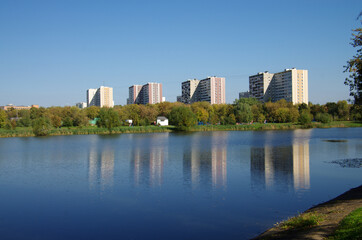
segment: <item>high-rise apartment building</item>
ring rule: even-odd
[[[274,74],[266,72],[255,75],[249,77],[249,87],[250,95],[256,98],[261,101],[268,101],[270,100],[274,102],[283,99],[294,104],[299,104],[303,103],[308,104],[308,70],[299,70],[294,68],[292,69],[286,69],[282,72],[276,73]]]
[[[142,85],[134,85],[130,87],[129,88],[129,98],[127,100],[127,104],[134,104],[138,102],[140,102],[140,94],[139,94],[142,88]]]
[[[101,86],[100,88],[96,89],[88,89],[87,92],[87,105],[88,107],[92,106],[107,107],[114,107],[113,94],[113,89],[114,88]]]
[[[182,92],[181,101],[186,104],[190,104],[194,102],[203,101],[209,102],[211,104],[220,104],[225,103],[225,78],[221,77],[209,77],[202,80],[192,79],[186,81],[182,83]]]
[[[186,104],[188,104],[199,101],[199,95],[197,91],[196,93],[199,84],[200,82],[200,80],[194,79],[190,79],[182,83],[182,92],[181,101]]]
[[[250,92],[248,91],[244,92],[240,92],[239,95],[239,99],[245,98],[249,98],[250,96]]]
[[[127,104],[151,104],[160,103],[163,101],[162,92],[162,84],[160,83],[148,83],[144,85],[134,85],[130,87],[129,88],[129,97],[127,100]]]
[[[270,73],[266,71],[267,72],[260,72],[257,74],[249,77],[249,91],[251,96],[261,101],[267,101],[266,97],[268,88],[274,74]]]

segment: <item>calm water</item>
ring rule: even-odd
[[[163,133],[147,134],[130,134],[106,136],[63,136],[39,138],[14,138],[0,139],[0,239],[220,239],[246,239],[257,235],[273,224],[323,201],[329,200],[343,192],[362,183],[362,169],[341,167],[327,162],[340,159],[362,157],[362,128],[347,129],[323,129],[284,131],[242,132],[205,132],[186,134]],[[330,139],[348,141],[340,142],[326,142]]]

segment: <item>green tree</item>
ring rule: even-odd
[[[52,126],[56,128],[59,128],[62,124],[61,119],[62,118],[56,115],[52,115],[50,119],[51,121]]]
[[[73,121],[71,117],[67,116],[63,119],[62,124],[62,126],[65,127],[72,127],[73,125]]]
[[[169,115],[170,123],[175,126],[178,130],[185,131],[187,130],[192,126],[196,124],[196,117],[189,107],[181,106],[179,107],[174,107],[171,111]]]
[[[120,118],[124,124],[126,119],[127,121],[128,119],[132,120],[133,125],[135,126],[139,126],[140,124],[141,119],[140,114],[140,110],[139,105],[133,104],[129,104],[131,105],[127,105],[121,108]]]
[[[32,128],[33,128],[33,133],[37,136],[45,136],[49,135],[49,134],[51,130],[51,126],[49,118],[44,117],[40,117],[40,118],[34,120]]]
[[[154,122],[156,121],[157,116],[158,112],[157,107],[152,104],[149,104],[145,105],[139,105],[139,112],[141,120],[141,125],[149,125]]]
[[[100,127],[107,128],[111,134],[113,128],[117,127],[121,125],[119,118],[119,114],[112,108],[101,108],[99,114],[99,119],[97,122],[98,127]]]
[[[355,48],[357,48],[357,52],[353,57],[353,58],[348,61],[346,66],[344,66],[345,68],[344,72],[349,72],[350,74],[348,78],[346,78],[344,84],[349,86],[350,90],[350,94],[354,99],[354,103],[358,105],[362,105],[362,47],[361,49],[362,43],[362,28],[358,28],[354,30],[353,29],[352,37],[351,41],[352,39],[351,45]],[[360,18],[362,15],[362,11],[359,16]]]
[[[349,118],[349,114],[350,108],[347,102],[347,101],[343,100],[345,101],[338,101],[337,104],[337,111],[338,119],[341,120],[348,120]]]
[[[14,119],[13,118],[10,122],[11,129],[14,130],[15,130],[17,125],[17,121]]]
[[[92,120],[95,118],[99,115],[100,108],[96,106],[91,106],[87,108],[86,107],[85,111],[88,118]]]
[[[0,128],[4,128],[7,122],[8,118],[7,114],[4,110],[0,109]]]
[[[18,123],[17,123],[19,127],[30,127],[32,123],[30,116],[30,110],[20,110],[19,113],[19,118]]]
[[[287,122],[287,117],[289,113],[289,112],[288,108],[278,108],[277,110],[276,108],[275,117],[275,121],[280,123],[284,123]]]
[[[301,111],[299,118],[299,122],[304,125],[311,123],[312,119],[312,116],[308,110],[305,109]]]
[[[265,119],[265,114],[264,116],[263,108],[262,104],[257,104],[259,105],[255,105],[251,106],[251,110],[253,115],[253,120],[256,122],[263,123]]]
[[[362,121],[362,106],[360,105],[354,104],[351,108],[350,115],[351,113],[351,119],[355,121]]]
[[[196,116],[198,122],[207,123],[209,118],[209,114],[207,110],[201,107],[195,106],[197,107],[191,107],[192,111]]]
[[[332,121],[332,118],[330,114],[326,113],[317,113],[315,117],[315,120],[319,122],[326,123],[328,123]]]
[[[234,103],[234,114],[237,122],[242,123],[248,123],[252,121],[253,117],[253,116],[250,105],[246,103],[242,103],[241,101],[237,101],[235,105]],[[242,100],[241,98],[240,100]]]
[[[47,117],[48,115],[48,110],[46,108],[42,107],[38,108],[32,107],[30,110],[30,117],[32,120],[37,119],[44,117]]]
[[[86,112],[79,109],[78,109],[73,112],[73,126],[84,127],[82,126],[87,126],[89,124],[89,120],[86,114]]]

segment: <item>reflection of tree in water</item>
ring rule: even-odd
[[[297,143],[290,146],[279,146],[275,147],[269,146],[263,147],[251,148],[251,185],[254,190],[260,188],[264,189],[275,188],[281,191],[289,191],[293,189],[297,190],[302,189],[307,189],[310,187],[309,164],[309,143]]]
[[[213,188],[218,187],[226,187],[227,168],[227,150],[226,148],[227,132],[214,132],[206,135],[198,134],[193,135],[191,140],[185,147],[183,155],[183,175],[185,184],[194,187],[200,185],[208,187],[212,186]]]

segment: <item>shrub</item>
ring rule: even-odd
[[[302,110],[300,115],[299,118],[299,122],[303,125],[305,125],[311,123],[312,119],[312,117],[310,113],[306,110]]]
[[[196,117],[193,113],[190,108],[182,106],[178,107],[176,107],[172,109],[169,116],[170,116],[170,123],[175,126],[178,130],[185,131],[189,129],[192,126],[196,124]]]
[[[332,116],[330,114],[326,113],[317,113],[316,117],[315,118],[316,121],[324,123],[330,123],[332,120]]]
[[[32,125],[33,131],[33,133],[37,136],[45,136],[49,135],[51,128],[50,120],[48,118],[42,117],[33,121],[33,127]]]
[[[110,108],[101,108],[99,114],[99,121],[97,121],[97,126],[100,127],[107,128],[111,134],[112,129],[121,125],[119,118],[119,114],[114,109]]]

